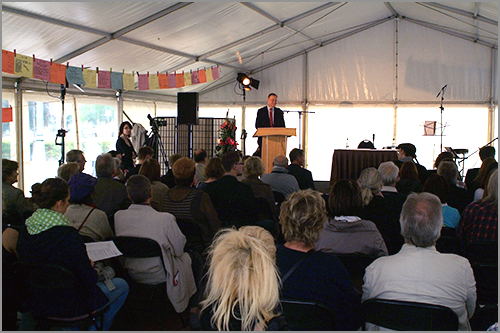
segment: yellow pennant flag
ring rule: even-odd
[[[212,68],[207,68],[206,71],[206,81],[208,82],[213,81]]]
[[[149,74],[149,89],[151,90],[155,89],[159,89],[159,82],[158,75],[156,74]]]
[[[33,76],[33,57],[19,54],[16,54],[15,59],[15,73],[13,74],[18,75],[24,77],[32,78]]]
[[[97,79],[96,72],[95,70],[87,69],[83,69],[83,77],[85,82],[85,86],[89,88],[97,88]]]
[[[133,90],[135,89],[134,74],[123,73],[123,89],[126,90]]]
[[[188,86],[192,85],[191,78],[191,73],[189,72],[184,72],[184,86]]]

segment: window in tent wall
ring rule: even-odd
[[[14,95],[12,92],[2,91],[2,108],[13,107],[13,117],[12,121],[8,122],[2,122],[2,159],[17,160],[16,149],[16,128],[15,124],[16,120]]]
[[[107,153],[108,151],[116,149],[116,141],[118,137],[118,131],[116,107],[116,102],[112,101],[96,99],[77,99],[78,115],[78,126],[79,132],[80,148],[84,153],[87,162],[83,171],[88,174],[96,176],[95,169],[95,159],[102,153]]]
[[[442,121],[444,125],[442,141],[443,151],[445,147],[450,147],[454,149],[468,149],[469,152],[464,157],[470,156],[464,161],[460,160],[456,160],[459,171],[463,170],[463,176],[469,168],[481,167],[481,161],[477,150],[488,142],[488,107],[474,106],[445,106],[443,113]],[[439,106],[431,107],[424,106],[420,107],[399,107],[397,121],[397,143],[411,142],[417,147],[417,158],[420,164],[424,165],[428,169],[433,169],[435,159],[441,153],[441,111]],[[434,136],[424,136],[424,129],[423,125],[425,121],[436,121],[436,130]]]
[[[333,154],[335,149],[346,149],[346,144],[349,143],[349,149],[356,149],[359,143],[364,140],[368,140],[373,141],[376,148],[379,149],[392,145],[393,125],[393,106],[384,107],[326,106],[315,105],[309,107],[309,112],[315,112],[308,115],[308,144],[307,167],[312,173],[314,181],[330,181]],[[372,139],[375,134],[375,140]]]
[[[64,106],[64,123],[62,117],[62,103],[59,98],[37,93],[29,93],[25,92],[23,95],[23,142],[24,192],[28,194],[33,184],[57,176],[57,171],[62,154],[62,146],[55,143],[62,144],[62,138],[56,136],[59,130],[64,128],[67,132],[64,138],[64,154],[71,149],[76,148],[76,134],[74,110],[73,103],[65,101]]]

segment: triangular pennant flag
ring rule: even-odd
[[[14,74],[17,75],[24,77],[32,78],[33,76],[33,57],[23,55],[19,54],[16,54],[15,59],[15,70]]]
[[[13,74],[15,73],[14,64],[15,64],[15,60],[14,53],[6,50],[2,50],[2,72]]]
[[[135,90],[135,80],[134,73],[131,74],[127,73],[123,73],[123,89],[126,90]]]
[[[89,88],[97,88],[97,80],[96,76],[97,74],[95,70],[87,69],[83,69],[82,75],[85,82],[85,86]]]
[[[51,62],[36,58],[33,63],[33,78],[42,80],[47,81],[51,80],[50,79],[50,63]]]
[[[55,63],[51,61],[50,66],[50,82],[65,85],[66,83],[66,66],[65,66],[61,64]]]

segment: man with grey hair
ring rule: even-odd
[[[472,269],[468,260],[455,254],[441,254],[436,250],[435,245],[443,225],[442,205],[438,197],[430,193],[411,193],[404,204],[400,219],[401,227],[401,233],[405,239],[405,243],[399,253],[391,256],[379,258],[366,268],[364,279],[362,301],[369,299],[376,298],[418,302],[445,306],[451,309],[457,314],[459,321],[459,330],[471,330],[469,320],[474,313],[476,302],[476,290],[475,281]],[[367,330],[376,330],[378,326],[367,323]]]
[[[66,162],[76,162],[80,164],[80,170],[78,171],[82,172],[84,169],[86,161],[83,151],[76,149],[72,149],[66,153]]]
[[[125,236],[151,239],[157,242],[162,252],[162,258],[157,257],[151,258],[126,258],[122,265],[127,271],[132,280],[138,283],[150,285],[157,285],[166,282],[166,292],[168,297],[175,309],[179,313],[183,312],[188,306],[190,298],[197,290],[191,266],[191,259],[188,253],[183,251],[186,244],[186,238],[178,227],[175,217],[167,212],[159,212],[151,207],[152,189],[150,180],[143,175],[133,175],[127,180],[126,189],[128,196],[132,203],[128,209],[116,212],[114,219],[115,221],[116,236]]]
[[[297,179],[293,176],[289,174],[287,168],[288,164],[288,160],[286,156],[282,155],[277,155],[273,161],[273,170],[269,173],[262,175],[261,180],[265,183],[270,185],[273,191],[279,192],[283,194],[285,198],[290,194],[294,192],[299,191],[300,189]]]
[[[118,210],[127,209],[131,203],[127,195],[127,192],[124,184],[112,178],[118,173],[117,165],[113,157],[108,153],[103,153],[96,158],[95,168],[98,181],[94,188],[95,192],[94,202],[97,208],[104,211],[108,217],[111,227],[114,228],[114,215]]]

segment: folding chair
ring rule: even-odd
[[[331,308],[319,302],[281,298],[280,300],[285,320],[292,331],[332,331],[336,330],[335,313]]]
[[[57,308],[59,302],[61,307],[67,307],[67,300],[60,299],[48,296],[55,292],[63,292],[76,297],[80,294],[80,286],[72,271],[62,266],[54,264],[28,263],[19,261],[13,264],[26,290],[26,301],[27,307],[37,322],[35,330],[49,330],[55,327],[78,327],[83,330],[87,330],[93,325],[99,330],[103,330],[103,315],[109,307],[107,305],[99,309],[88,309],[88,312],[76,317],[66,318],[55,318],[50,316],[46,309],[48,303]],[[45,299],[43,295],[50,297],[50,302]]]
[[[449,308],[444,306],[423,303],[394,300],[388,300],[375,298],[367,300],[362,303],[362,311],[365,317],[365,323],[371,323],[389,329],[401,331],[457,331],[459,323],[457,314]],[[366,325],[362,328],[366,329]]]

